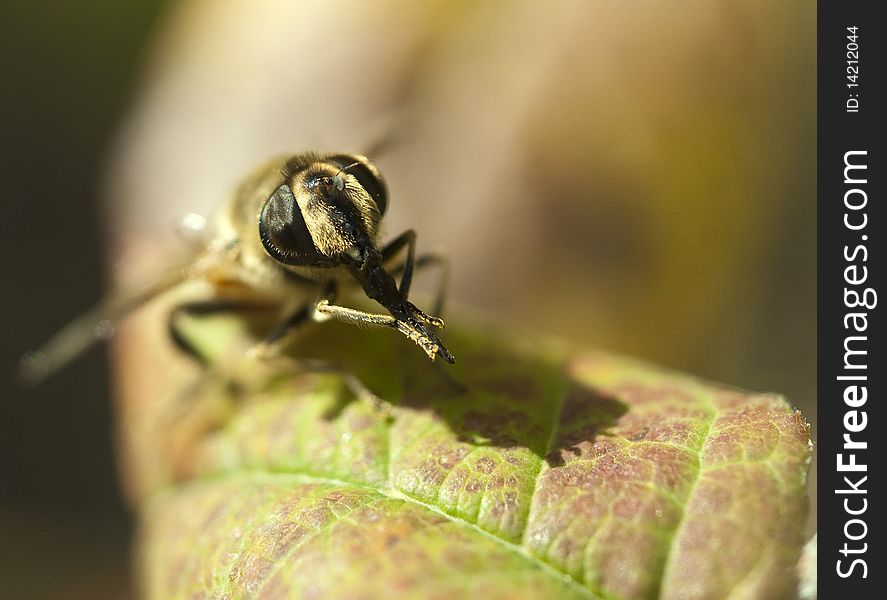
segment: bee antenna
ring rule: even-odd
[[[344,167],[340,168],[338,172],[336,173],[335,177],[338,177],[341,173],[346,172],[350,169],[363,163],[360,162],[362,161],[355,161],[350,164]]]

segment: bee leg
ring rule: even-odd
[[[405,244],[407,247],[407,256],[403,266],[403,272],[399,286],[399,290],[405,299],[408,299],[413,274],[416,239],[417,235],[415,231],[411,229],[404,232],[388,243],[382,250],[383,261],[389,260],[393,256],[402,249]]]
[[[250,349],[247,355],[252,358],[268,358],[279,355],[278,350],[285,345],[291,333],[302,325],[309,322],[313,309],[313,303],[309,303],[302,306],[294,313],[283,322],[272,330],[265,338]]]
[[[330,304],[328,299],[321,299],[312,306],[312,319],[316,322],[323,322],[331,318],[343,322],[358,326],[375,326],[397,328],[398,319],[390,315],[369,313],[359,310],[341,306]]]
[[[431,314],[436,315],[442,315],[444,310],[444,306],[449,279],[450,269],[449,257],[443,253],[431,252],[416,256],[414,263],[414,271],[418,271],[429,266],[438,266],[440,270],[440,277],[434,295],[433,302],[431,308]],[[392,275],[396,277],[401,272],[406,268],[404,263],[391,270]]]
[[[208,366],[209,361],[189,339],[181,329],[181,318],[188,316],[202,316],[229,312],[236,313],[265,310],[272,310],[272,306],[252,301],[225,299],[206,300],[189,302],[178,305],[171,310],[167,321],[167,331],[174,345],[185,354],[204,366]]]
[[[285,345],[293,332],[303,325],[312,321],[316,304],[322,299],[329,301],[334,300],[338,291],[336,281],[331,281],[325,287],[320,299],[302,305],[283,321],[268,333],[265,338],[250,350],[248,356],[256,358],[265,358],[278,355],[278,350]]]
[[[397,319],[390,315],[374,314],[333,304],[330,303],[336,300],[337,288],[335,282],[330,282],[321,297],[308,306],[308,314],[313,322],[323,322],[331,318],[337,320],[357,326],[375,326],[397,328]]]
[[[441,315],[449,277],[449,261],[447,256],[441,253],[434,252],[415,257],[415,248],[417,235],[414,230],[407,230],[390,242],[382,249],[383,261],[387,261],[394,257],[404,246],[408,246],[407,256],[404,262],[391,273],[396,276],[398,272],[402,272],[401,282],[398,290],[403,294],[404,298],[408,298],[413,272],[427,266],[437,264],[441,270],[441,274],[432,309],[432,314]]]
[[[439,355],[449,362],[454,362],[454,358],[439,341],[428,332],[418,329],[416,325],[397,319],[390,315],[368,313],[363,311],[341,306],[329,304],[329,300],[323,299],[315,304],[312,319],[318,322],[322,322],[331,318],[340,321],[361,327],[370,326],[386,327],[395,329],[417,344],[432,361]],[[413,306],[414,316],[420,320],[435,326],[442,326],[443,322],[436,318],[426,315]]]

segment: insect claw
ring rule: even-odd
[[[438,338],[430,331],[426,329],[423,323],[434,324],[424,319],[420,319],[416,313],[416,320],[411,323],[399,320],[395,322],[398,330],[416,343],[425,352],[429,359],[434,362],[438,356],[448,363],[455,364],[455,358],[442,344]],[[440,319],[429,317],[429,319],[442,322]]]
[[[445,361],[450,364],[455,364],[455,358],[447,349],[440,345],[437,350],[437,354]]]
[[[442,318],[426,315],[425,315],[423,319],[427,324],[431,325],[440,329],[445,329],[446,325]]]
[[[412,316],[418,320],[427,324],[441,329],[445,329],[445,322],[439,317],[429,315],[411,303],[408,304],[412,312]]]

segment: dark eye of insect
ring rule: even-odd
[[[355,162],[353,157],[345,156],[335,156],[328,160],[341,169],[346,169],[367,192],[374,201],[381,215],[385,214],[387,207],[387,189],[385,184],[380,178],[376,176],[368,166],[361,162]]]
[[[264,247],[272,257],[286,264],[295,265],[307,265],[316,264],[322,261],[322,257],[315,246],[300,209],[289,185],[285,184],[279,187],[266,202],[259,219],[259,231],[261,240]]]

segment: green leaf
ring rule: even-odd
[[[303,373],[291,362],[246,360],[215,371],[189,390],[188,404],[168,428],[186,430],[163,485],[154,485],[142,502],[141,573],[148,598],[238,597],[385,598],[762,598],[788,596],[798,583],[795,573],[806,509],[805,488],[810,449],[808,424],[778,396],[739,392],[632,360],[597,352],[574,353],[551,344],[490,340],[484,336],[447,331],[445,337],[458,362],[455,368],[435,369],[418,349],[392,332],[323,325],[301,340],[293,355],[334,360],[379,396],[355,395],[338,374]],[[223,346],[228,330],[205,326],[194,335],[208,350]]]

